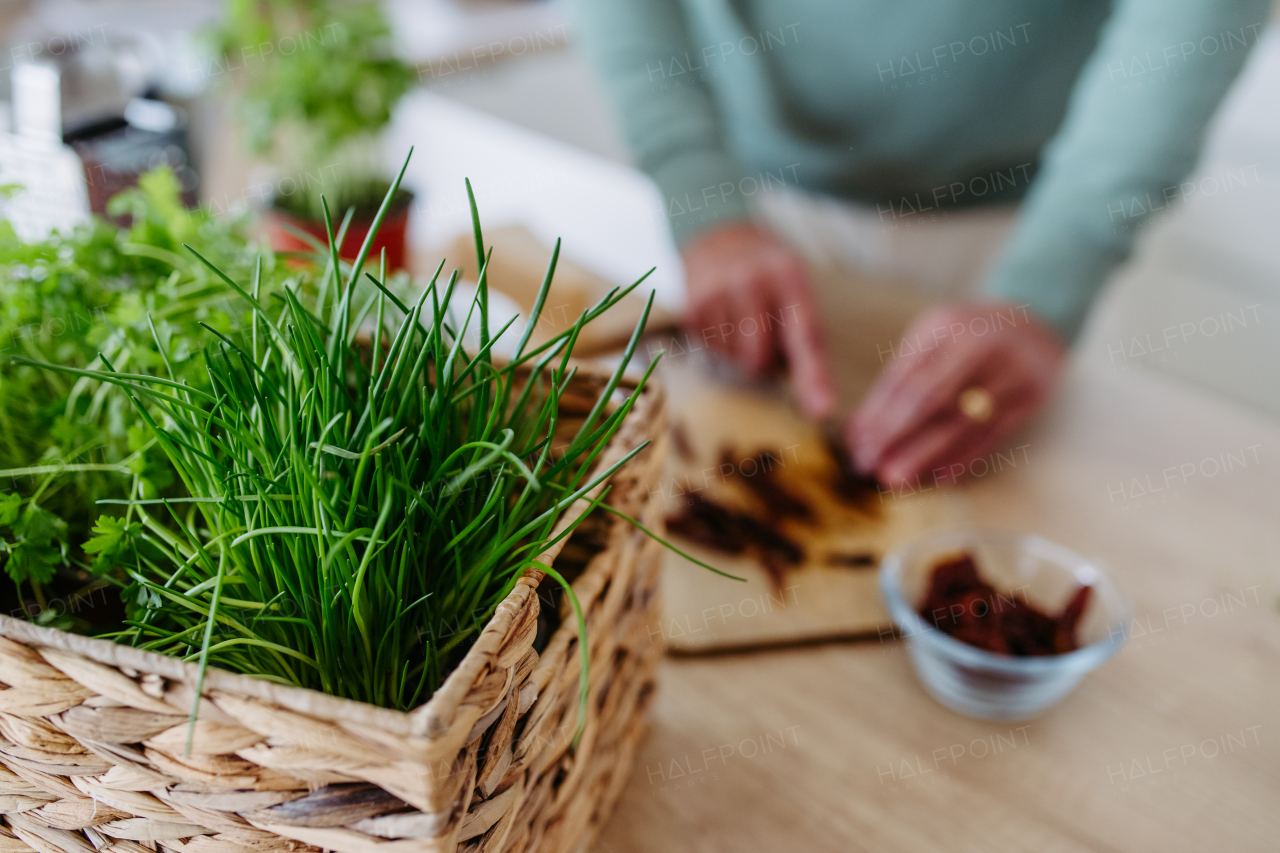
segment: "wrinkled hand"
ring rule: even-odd
[[[994,302],[957,305],[929,311],[913,322],[903,338],[914,351],[891,362],[848,424],[847,437],[854,462],[861,472],[875,475],[884,484],[894,486],[932,475],[938,480],[955,479],[973,461],[985,455],[1032,416],[1051,395],[1064,363],[1065,349],[1057,334],[1024,306]],[[962,413],[957,402],[962,392],[970,388],[984,388],[995,402],[988,419],[982,423]]]
[[[684,319],[689,336],[734,360],[752,376],[759,377],[781,360],[789,366],[798,400],[805,413],[816,419],[828,415],[834,403],[834,391],[826,348],[807,274],[801,259],[770,232],[744,220],[711,227],[693,238],[683,249],[690,306]]]

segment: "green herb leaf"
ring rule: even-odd
[[[94,555],[91,565],[94,575],[102,575],[107,573],[132,551],[136,537],[142,532],[142,525],[136,522],[132,523],[123,518],[100,515],[93,528],[94,536],[85,542],[82,547],[85,553]]]
[[[43,585],[51,581],[56,567],[65,563],[66,540],[66,524],[57,516],[41,507],[28,505],[8,524],[14,536],[14,541],[3,543],[8,555],[4,570],[15,583],[29,581]],[[6,503],[5,516],[11,514]]]

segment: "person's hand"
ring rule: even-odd
[[[1047,401],[1061,372],[1066,349],[1056,333],[1023,305],[994,302],[959,305],[928,311],[911,324],[903,339],[911,344],[912,354],[896,358],[886,369],[848,424],[847,437],[853,461],[861,472],[874,475],[891,488],[942,471],[935,479],[956,479],[970,463],[994,449],[1006,437],[1025,422]]]
[[[689,304],[685,320],[687,333],[696,341],[733,359],[753,376],[758,377],[782,360],[789,366],[798,400],[804,412],[815,419],[828,415],[834,403],[834,390],[826,348],[806,271],[801,259],[770,232],[744,220],[710,227],[693,238],[683,249]]]

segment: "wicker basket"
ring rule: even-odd
[[[190,755],[183,755],[197,668],[168,657],[0,617],[0,718],[0,853],[141,853],[146,850],[201,853],[326,849],[352,853],[415,853],[419,851],[570,851],[586,845],[603,823],[628,776],[661,650],[647,629],[658,620],[656,588],[660,546],[616,516],[604,516],[596,533],[603,545],[573,584],[588,619],[591,693],[586,731],[576,750],[570,746],[577,719],[580,656],[576,619],[564,619],[540,654],[533,648],[538,624],[540,571],[524,575],[431,701],[408,714],[220,671],[207,672]],[[603,466],[648,437],[655,443],[613,476],[610,503],[649,526],[660,523],[659,508],[649,499],[664,453],[664,399],[657,387],[646,389],[600,462]],[[567,511],[564,525],[587,509],[585,498]],[[561,551],[553,547],[538,559],[549,565]]]

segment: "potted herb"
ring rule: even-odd
[[[166,847],[316,848],[361,853],[391,839],[415,850],[577,849],[586,844],[619,793],[639,740],[661,648],[652,638],[658,612],[656,537],[642,526],[661,522],[654,488],[664,457],[648,440],[665,434],[661,391],[623,374],[639,343],[644,317],[612,372],[576,364],[571,351],[582,328],[634,288],[616,289],[555,338],[534,345],[530,337],[555,272],[555,252],[531,319],[505,362],[492,357],[493,343],[513,329],[488,330],[487,251],[473,205],[479,282],[472,298],[458,301],[457,273],[437,272],[413,299],[387,286],[384,261],[367,270],[378,226],[393,204],[396,178],[352,264],[341,263],[328,206],[323,204],[330,255],[313,287],[265,278],[260,265],[240,276],[185,248],[246,307],[241,323],[157,370],[129,371],[105,357],[94,368],[16,359],[72,381],[90,380],[126,398],[176,472],[182,494],[152,495],[136,483],[98,521],[85,549],[99,570],[126,582],[127,622],[107,643],[0,616],[0,708],[23,725],[5,727],[14,743],[3,750],[6,832],[38,849],[75,847],[104,839],[157,842]],[[545,620],[546,577],[570,592]],[[185,370],[198,365],[206,378],[198,385]],[[473,326],[479,347],[463,347]]]
[[[408,711],[430,696],[448,673],[452,650],[465,647],[533,558],[549,546],[561,514],[644,448],[639,445],[600,472],[592,467],[640,396],[607,406],[635,350],[636,336],[592,409],[568,437],[556,431],[562,400],[573,382],[573,334],[631,290],[616,292],[580,317],[575,327],[538,346],[530,346],[531,322],[510,360],[500,364],[490,356],[485,276],[471,304],[455,305],[457,272],[445,280],[442,264],[414,303],[405,303],[384,285],[383,274],[361,276],[374,240],[368,237],[349,270],[333,262],[314,300],[285,286],[271,303],[250,281],[237,282],[197,253],[191,252],[248,305],[249,326],[238,342],[220,333],[199,360],[210,381],[203,387],[163,375],[130,374],[104,358],[97,370],[45,364],[49,371],[122,388],[186,487],[183,499],[131,494],[123,518],[100,519],[87,550],[122,566],[138,591],[127,629],[116,637],[132,645],[371,703]],[[462,346],[472,325],[479,330],[480,349],[472,354]],[[375,230],[396,196],[393,185],[372,225]],[[359,343],[365,321],[373,321],[367,351]],[[435,636],[434,625],[452,625],[447,637]]]
[[[230,80],[236,82],[239,117],[250,151],[269,160],[281,174],[266,224],[276,251],[310,251],[326,239],[320,196],[325,195],[339,220],[349,209],[354,214],[339,254],[346,260],[354,258],[390,185],[377,137],[415,77],[413,69],[394,55],[390,28],[376,0],[228,0],[225,20],[217,38]],[[395,195],[373,245],[373,258],[386,249],[389,270],[406,266],[405,238],[412,193],[402,187]]]

